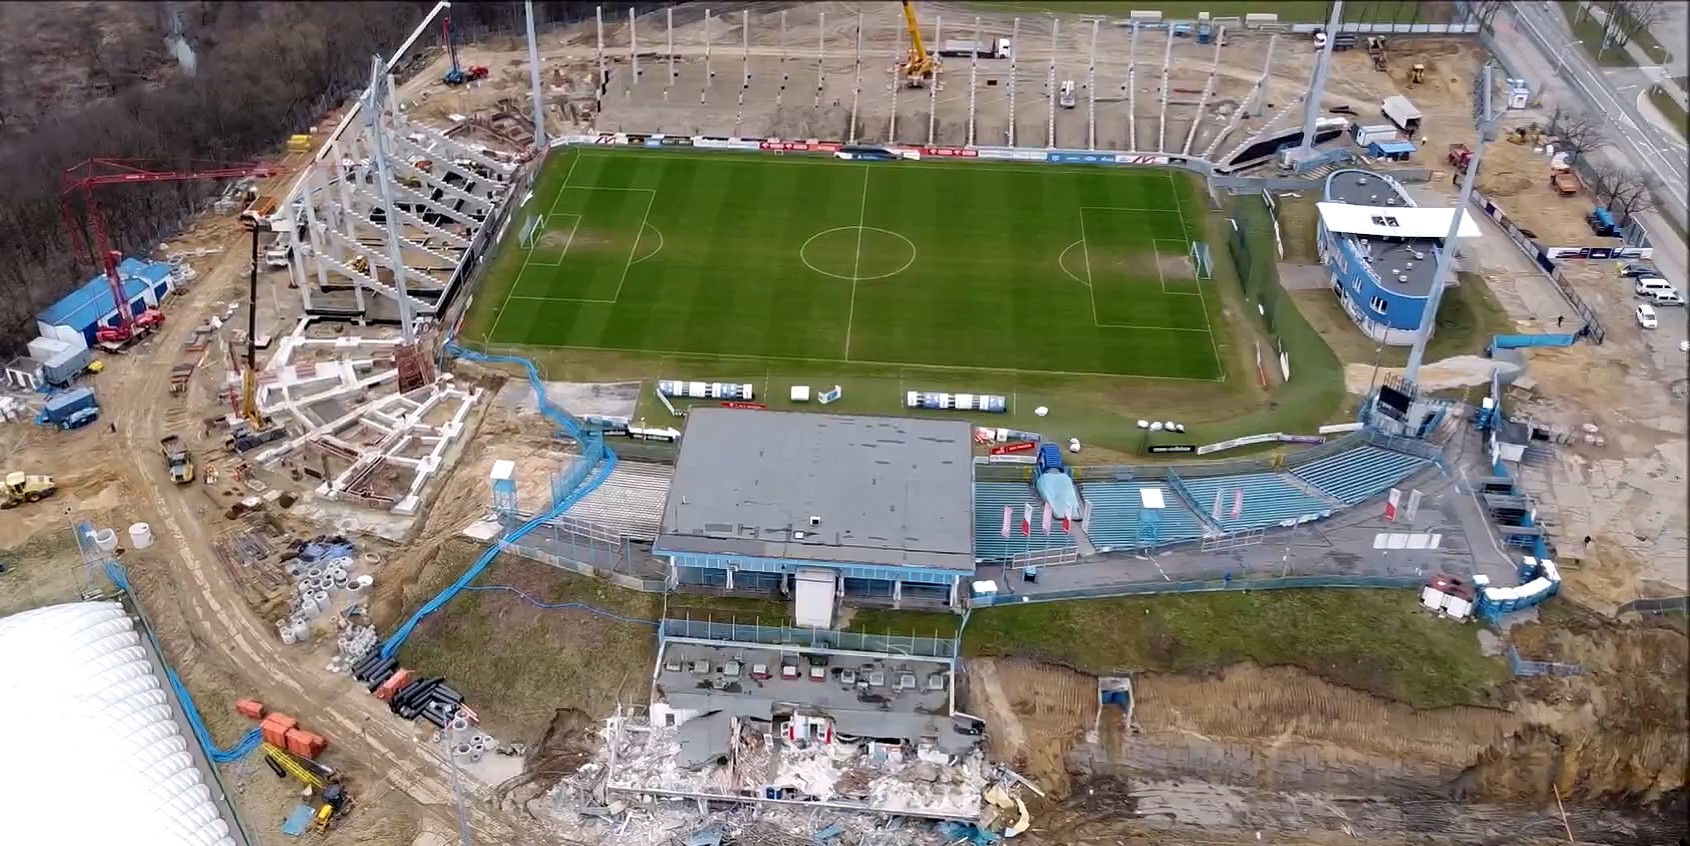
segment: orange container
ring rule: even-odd
[[[290,753],[303,758],[313,759],[326,748],[326,740],[322,737],[301,729],[296,728],[286,732],[285,739],[286,744],[284,748]]]
[[[411,681],[412,673],[407,669],[399,669],[386,681],[377,688],[373,695],[380,701],[389,702],[395,694]]]
[[[279,747],[286,748],[286,735],[297,726],[297,721],[285,714],[273,713],[264,719],[260,726],[261,734],[264,741]]]
[[[250,719],[258,720],[263,718],[264,714],[264,706],[256,700],[244,699],[236,701],[235,706],[238,713]]]

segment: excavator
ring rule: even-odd
[[[904,85],[908,88],[917,89],[924,88],[933,81],[940,69],[939,61],[926,50],[913,5],[909,0],[903,0],[902,7],[910,39],[911,47],[907,58],[899,67]]]

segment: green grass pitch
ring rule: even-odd
[[[575,149],[548,160],[528,202],[516,214],[485,283],[467,333],[498,344],[818,363],[915,366],[1073,375],[1133,376],[1214,381],[1224,378],[1215,333],[1220,326],[1218,297],[1197,279],[1189,255],[1191,241],[1202,240],[1202,209],[1190,177],[1163,169],[1068,168],[981,162],[851,162],[816,157],[694,152]],[[523,244],[517,233],[530,220],[542,221],[536,235]]]

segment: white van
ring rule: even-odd
[[[1062,108],[1067,109],[1073,109],[1076,105],[1076,100],[1075,91],[1076,85],[1074,81],[1068,80],[1061,83],[1058,101],[1058,105]]]
[[[1654,290],[1650,292],[1649,299],[1656,307],[1676,307],[1685,305],[1685,301],[1677,290],[1671,288],[1664,290]]]
[[[1650,297],[1654,291],[1671,291],[1676,293],[1677,289],[1664,279],[1657,277],[1642,277],[1637,279],[1634,285],[1634,293],[1640,297]]]

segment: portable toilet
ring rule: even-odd
[[[1507,108],[1514,110],[1527,108],[1530,100],[1530,89],[1526,80],[1521,78],[1511,78],[1506,80],[1507,92],[1506,96]]]

